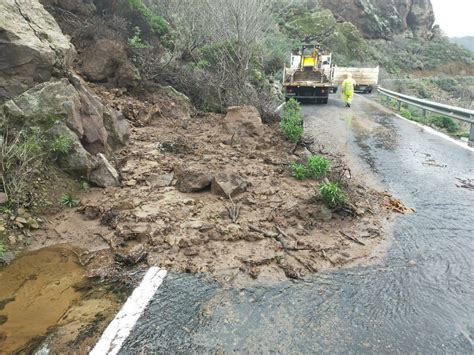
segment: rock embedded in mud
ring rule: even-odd
[[[147,180],[153,188],[156,187],[166,187],[171,185],[172,183],[174,178],[174,174],[172,173],[173,174],[155,175],[150,176]]]
[[[100,187],[110,187],[114,186],[116,187],[120,186],[120,177],[116,169],[114,168],[103,154],[99,153],[98,156],[99,163],[98,167],[90,175],[90,181],[96,185]]]
[[[194,192],[198,192],[202,191],[206,189],[211,185],[212,179],[212,175],[204,172],[195,170],[187,169],[184,170],[178,169],[175,173],[177,180],[176,187],[180,192],[187,193]]]
[[[86,219],[91,220],[93,220],[98,219],[101,213],[100,208],[97,206],[92,206],[88,205],[83,208],[82,212],[86,218]]]
[[[224,128],[231,134],[233,135],[234,139],[237,137],[248,137],[263,136],[263,124],[258,110],[253,106],[232,106],[227,109],[227,114],[224,118],[223,123]]]
[[[211,185],[211,192],[217,195],[225,197],[229,196],[233,197],[241,193],[246,191],[248,184],[246,180],[240,176],[236,174],[232,173],[218,173],[213,179]]]

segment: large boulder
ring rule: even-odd
[[[133,87],[137,86],[141,78],[138,70],[128,58],[125,46],[119,41],[108,39],[95,39],[86,43],[81,49],[79,67],[82,73],[89,81],[96,82],[108,82],[120,87]]]
[[[106,153],[125,144],[128,138],[128,126],[127,122],[120,113],[102,104],[98,97],[94,95],[81,79],[75,75],[69,80],[65,78],[40,84],[7,102],[0,109],[4,115],[7,115],[18,124],[37,124],[48,118],[60,117],[70,130],[75,133],[85,149],[91,154]]]
[[[76,51],[68,38],[64,35],[54,19],[37,0],[25,2],[6,0],[0,2],[0,102],[5,101],[40,83],[50,80],[54,72],[71,65]]]
[[[248,137],[263,136],[263,126],[261,118],[258,110],[253,106],[232,106],[227,109],[227,114],[224,118],[223,123],[224,127],[230,134],[235,135],[239,137]]]
[[[125,144],[128,139],[128,124],[120,112],[102,104],[99,100],[79,77],[73,75],[68,79],[53,80],[38,85],[0,106],[0,122],[8,121],[11,125],[19,127],[38,127],[51,136],[66,136],[72,142],[70,152],[59,157],[57,163],[63,170],[75,175],[89,179],[99,186],[118,186],[118,175],[106,160],[104,155]]]

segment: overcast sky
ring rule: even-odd
[[[433,5],[436,19],[436,22],[447,35],[451,37],[468,36],[474,36],[474,0],[431,0]]]

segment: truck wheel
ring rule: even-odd
[[[322,104],[328,104],[328,98],[323,99],[321,100],[322,102]]]

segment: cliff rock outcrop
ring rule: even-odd
[[[67,37],[62,33],[54,18],[50,15],[38,1],[23,1],[5,0],[0,2],[0,102],[21,93],[39,83],[47,81],[52,77],[54,71],[70,65],[74,57],[74,48]]]
[[[0,4],[0,129],[7,126],[11,129],[18,129],[36,127],[42,128],[41,122],[50,118],[59,119],[48,132],[57,136],[68,136],[73,148],[56,163],[64,170],[88,178],[101,187],[109,183],[115,185],[119,182],[116,173],[105,176],[111,169],[103,154],[108,154],[127,143],[128,137],[128,124],[121,112],[106,105],[91,91],[86,82],[72,72],[70,68],[75,58],[76,52],[68,37],[64,35],[55,20],[37,0],[24,1],[20,0],[3,0]],[[73,5],[74,2],[62,1]]]
[[[403,32],[410,31],[415,35],[425,38],[431,38],[435,19],[432,5],[430,0],[341,0],[337,1],[329,0],[319,0],[320,6],[331,10],[335,16],[350,22],[357,26],[366,38],[389,38],[395,35]]]

